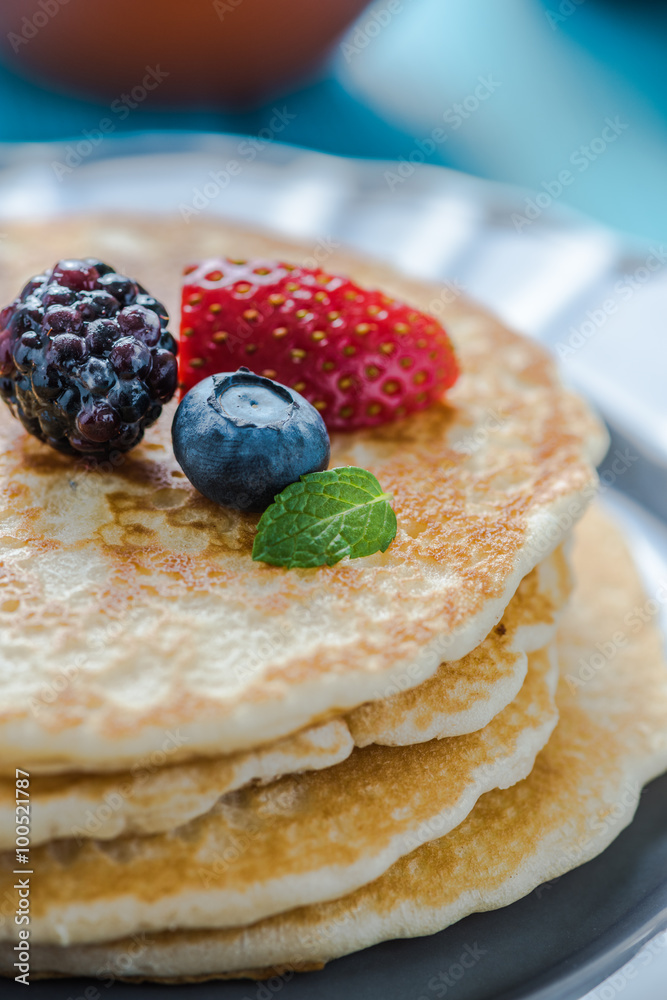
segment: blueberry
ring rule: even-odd
[[[248,511],[263,511],[285,487],[298,480],[301,475],[327,468],[330,454],[329,438],[323,421],[317,410],[297,392],[267,378],[253,374],[245,367],[234,373],[223,373],[206,378],[189,391],[179,405],[172,427],[174,453],[185,474],[199,491],[218,504]]]

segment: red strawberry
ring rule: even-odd
[[[187,268],[183,292],[179,368],[183,393],[209,374],[234,370],[242,365],[298,390],[321,412],[330,430],[349,430],[381,424],[427,407],[457,380],[458,366],[448,335],[436,320],[377,291],[365,291],[346,278],[332,276],[319,269],[308,269],[275,261],[211,259]]]

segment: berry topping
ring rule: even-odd
[[[181,400],[172,427],[174,453],[185,474],[199,491],[218,504],[248,511],[262,511],[273,502],[274,497],[304,474],[325,469],[328,465],[330,449],[326,428],[320,414],[298,393],[270,379],[253,374],[242,366],[236,373],[216,374],[201,381]]]
[[[79,333],[83,324],[83,319],[80,311],[72,306],[59,305],[49,306],[45,313],[42,327],[45,332],[50,334],[68,332]]]
[[[442,396],[458,377],[458,365],[447,333],[434,318],[397,301],[378,291],[366,291],[346,278],[332,276],[323,271],[270,261],[236,261],[216,258],[186,269],[182,304],[180,378],[184,393],[209,374],[245,363],[264,376],[279,380],[306,397],[320,412],[331,430],[349,430],[381,424],[427,407]]]
[[[59,284],[76,291],[80,291],[97,287],[97,281],[100,275],[93,262],[77,260],[61,260],[55,266],[52,273],[52,280]]]
[[[128,305],[136,301],[138,290],[136,283],[126,276],[120,275],[113,272],[108,272],[101,276],[98,281],[98,286],[107,292],[123,305]]]
[[[106,442],[116,435],[121,423],[120,414],[104,400],[92,403],[86,408],[81,410],[77,418],[77,426],[84,437],[94,442]]]
[[[69,305],[75,300],[75,293],[71,290],[63,286],[54,283],[48,285],[43,292],[41,296],[41,301],[44,308],[47,308],[53,305]]]
[[[177,385],[176,342],[166,328],[169,319],[164,306],[137,283],[97,259],[59,261],[50,272],[31,278],[17,299],[0,312],[0,394],[29,432],[58,450],[68,453],[107,458],[115,451],[127,451],[141,440],[144,430],[160,416],[162,405],[172,397]]]
[[[89,324],[86,336],[86,340],[91,353],[103,356],[109,352],[114,344],[122,335],[119,325],[114,320],[108,319],[101,319]]]
[[[150,347],[155,346],[160,339],[162,331],[159,318],[156,313],[141,305],[134,305],[123,309],[118,315],[117,320],[122,330],[129,335],[135,336]]]
[[[88,346],[83,338],[73,333],[61,333],[55,335],[50,341],[48,352],[48,360],[64,369],[71,369],[83,363],[88,355]],[[39,363],[39,358],[35,358],[34,366]]]
[[[145,378],[150,370],[151,364],[151,352],[142,342],[131,336],[126,336],[117,341],[109,355],[109,362],[121,379]]]

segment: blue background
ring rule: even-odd
[[[271,120],[274,106],[287,107],[294,118],[278,139],[325,151],[363,157],[408,158],[455,103],[473,94],[480,77],[496,80],[498,87],[457,130],[448,129],[447,141],[438,144],[426,161],[541,190],[569,166],[577,149],[599,135],[606,119],[618,117],[627,127],[584,173],[574,169],[575,179],[561,198],[614,227],[655,240],[667,240],[667,80],[667,8],[653,4],[570,0],[402,0],[399,11],[372,38],[365,30],[373,11],[384,10],[386,0],[376,0],[347,37],[348,49],[339,44],[319,78],[244,115],[203,111],[158,111],[140,107],[122,121],[116,121],[116,132],[152,130],[196,130],[255,133]],[[75,139],[109,113],[108,106],[57,95],[0,68],[0,140],[7,142]]]

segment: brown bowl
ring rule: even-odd
[[[93,3],[82,0],[2,0],[0,7],[0,58],[14,69],[53,88],[108,102],[143,90],[150,105],[190,106],[215,108],[244,105],[261,100],[315,68],[346,27],[365,6],[368,0],[107,0]]]

